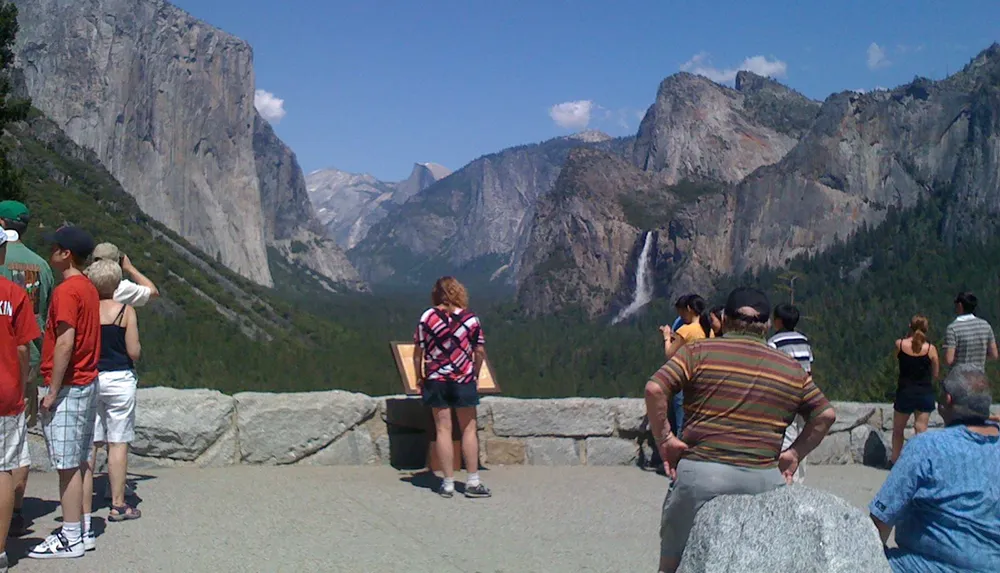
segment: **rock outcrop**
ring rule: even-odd
[[[306,179],[309,197],[327,234],[344,249],[351,249],[366,237],[369,229],[413,196],[451,173],[446,167],[432,163],[418,163],[413,166],[411,174],[406,180],[395,183],[381,181],[368,174],[355,174],[333,169],[320,170],[309,174]]]
[[[77,144],[93,151],[104,166],[136,200],[142,210],[236,272],[262,285],[272,285],[267,249],[268,245],[335,283],[355,289],[361,283],[343,254],[317,235],[298,163],[254,109],[255,82],[252,49],[247,43],[205,23],[162,0],[17,0],[20,28],[15,49],[31,100]]]
[[[523,249],[537,200],[551,190],[571,149],[584,146],[623,152],[630,149],[631,139],[615,139],[593,131],[573,136],[563,137],[536,144],[512,148],[477,159],[414,196],[398,209],[372,227],[365,239],[347,253],[366,281],[373,282],[398,281],[418,284],[446,272],[473,268],[475,274],[511,283]]]
[[[537,314],[570,305],[584,305],[593,315],[602,312],[592,293],[600,289],[607,307],[632,285],[622,279],[620,260],[623,255],[634,261],[642,231],[657,231],[656,284],[669,285],[660,293],[670,297],[681,290],[709,290],[717,278],[771,266],[780,268],[796,257],[821,252],[864,225],[878,226],[891,208],[906,209],[937,193],[946,205],[946,223],[942,231],[947,241],[982,240],[996,231],[1000,202],[1000,120],[995,112],[1000,100],[1000,45],[993,45],[956,75],[941,81],[919,79],[890,91],[834,93],[813,116],[813,104],[772,81],[744,74],[738,78],[740,90],[731,93],[688,75],[666,80],[636,139],[634,164],[675,180],[682,175],[730,183],[719,193],[686,200],[684,208],[648,220],[634,232],[633,242],[608,251],[611,241],[600,237],[591,243],[596,252],[576,257],[612,261],[605,273],[591,266],[583,290],[573,283],[546,283],[543,290],[562,293],[558,304],[538,293],[538,281],[526,281],[518,296]],[[532,236],[540,239],[527,250],[541,253],[525,265],[537,264],[568,248],[566,242],[544,243],[558,233],[543,226],[564,226],[573,218],[586,220],[592,230],[608,224],[592,217],[601,208],[568,202],[540,213]],[[552,197],[597,194],[576,183],[565,195],[557,191]],[[720,106],[728,102],[733,105],[703,117],[699,112],[704,106]],[[800,141],[782,157],[776,152],[801,133]],[[629,180],[620,165],[606,179]],[[630,189],[618,186],[618,193],[604,192],[607,197],[628,196]],[[719,145],[717,138],[733,137],[729,145]],[[518,274],[529,278],[535,271],[527,267]]]
[[[775,95],[769,100],[776,108],[782,104],[780,87],[798,107],[804,102],[818,112],[818,105],[776,83],[766,84],[767,80],[751,81],[745,73],[739,86],[751,92],[750,100],[743,92],[722,86],[702,77],[683,72],[666,78],[660,85],[656,100],[643,119],[635,142],[634,163],[643,170],[662,172],[674,183],[684,179],[708,180],[729,183],[739,181],[759,167],[777,162],[796,145],[796,138],[772,127],[776,122],[769,118],[781,115],[781,109],[768,111],[762,102],[766,88]]]
[[[266,245],[278,251],[280,255],[289,261],[316,273],[339,287],[355,290],[366,290],[366,287],[340,247],[333,241],[327,238],[322,227],[317,220],[307,191],[305,178],[295,155],[277,136],[268,122],[255,113],[254,124],[254,146]]]
[[[34,104],[59,125],[75,143],[94,151],[102,162],[145,211],[234,270],[261,284],[271,284],[263,231],[258,182],[253,151],[254,107],[254,77],[251,48],[247,43],[198,20],[163,0],[96,0],[88,3],[69,0],[18,0],[20,30],[15,48]]]
[[[776,571],[804,571],[828,573],[891,573],[878,532],[870,518],[863,512],[837,496],[802,486],[789,486],[759,495],[720,496],[704,505],[699,511],[684,553],[678,573],[772,573]]]

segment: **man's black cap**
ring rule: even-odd
[[[83,259],[90,257],[95,248],[95,243],[93,237],[86,231],[80,227],[70,226],[64,226],[51,233],[47,234],[45,238],[48,243],[57,245],[61,248],[69,251],[78,258]]]
[[[771,306],[768,298],[766,294],[760,290],[748,287],[741,287],[732,291],[727,300],[725,307],[725,316],[751,322],[767,322],[770,318]],[[756,316],[748,315],[744,312],[739,311],[745,308],[750,308],[757,312]]]

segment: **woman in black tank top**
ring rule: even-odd
[[[927,341],[929,326],[928,318],[918,315],[911,319],[908,337],[895,341],[895,353],[899,366],[899,375],[894,406],[895,413],[893,422],[891,464],[895,463],[901,453],[904,442],[904,431],[911,415],[915,416],[914,427],[916,434],[926,431],[931,413],[935,408],[935,394],[933,383],[939,373],[939,359],[936,347]]]

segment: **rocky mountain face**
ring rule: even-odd
[[[996,112],[1000,103],[1000,46],[993,45],[955,76],[936,82],[920,78],[896,89],[862,94],[847,92],[831,95],[807,123],[809,105],[773,82],[744,75],[739,85],[744,114],[721,111],[740,126],[738,130],[719,124],[720,132],[739,136],[728,146],[717,147],[715,156],[684,149],[685,140],[670,129],[682,117],[693,117],[661,91],[637,138],[634,164],[672,183],[679,169],[688,169],[689,175],[729,183],[717,189],[697,187],[672,208],[660,192],[647,199],[632,191],[638,176],[631,167],[604,159],[578,158],[583,165],[567,171],[549,200],[557,204],[540,207],[524,267],[519,299],[530,312],[543,313],[561,307],[581,305],[592,315],[602,314],[627,295],[644,231],[656,232],[655,275],[662,294],[669,296],[683,290],[711,291],[713,281],[723,275],[785,264],[796,256],[820,252],[865,224],[879,225],[890,208],[905,209],[936,192],[951,194],[945,236],[954,241],[983,238],[997,231],[996,216],[1000,211],[1000,121]],[[800,132],[799,141],[778,162],[762,164],[740,176],[755,161],[771,158],[755,145],[760,141],[781,142],[780,136],[792,138]],[[575,253],[566,267],[581,265],[584,272],[552,272],[551,259],[581,246],[588,245],[586,253]],[[583,221],[593,238],[585,241],[570,232]],[[628,209],[617,210],[623,201],[639,203],[631,209],[649,217],[628,217]],[[693,143],[709,142],[712,138],[697,126]],[[733,156],[737,140],[752,150],[745,156]],[[630,226],[632,240],[623,242],[622,219]],[[575,197],[604,197],[597,206]],[[721,101],[716,93],[696,101]],[[688,102],[697,99],[692,93],[683,94]],[[678,188],[668,189],[676,201]]]
[[[442,273],[463,269],[467,272],[511,283],[524,247],[537,200],[551,190],[570,151],[582,146],[604,149],[624,154],[631,152],[632,139],[615,139],[597,132],[587,132],[574,136],[558,138],[541,143],[512,148],[477,159],[414,196],[371,228],[365,238],[347,253],[366,281],[373,282],[400,282],[416,285]]]
[[[364,239],[371,227],[413,196],[451,173],[446,167],[433,163],[418,163],[413,166],[411,174],[405,181],[393,183],[381,181],[368,174],[355,174],[333,169],[320,170],[309,174],[306,179],[309,198],[327,235],[345,249],[351,249]]]
[[[305,177],[294,153],[277,137],[269,123],[255,113],[253,142],[260,188],[260,197],[266,243],[289,261],[312,271],[333,284],[353,290],[364,291],[366,287],[340,247],[325,236],[325,231],[315,216],[307,190]]]
[[[303,215],[303,229],[309,229],[308,203],[304,195],[281,187],[288,182],[294,184],[291,164],[263,167],[275,173],[263,198],[254,139],[260,125],[254,105],[254,76],[251,47],[245,42],[200,21],[162,0],[17,0],[20,28],[16,51],[32,101],[76,143],[92,151],[143,210],[238,273],[262,285],[272,285],[267,249],[273,231],[296,235],[290,220]],[[299,202],[264,214],[261,202],[287,199]],[[352,273],[347,268],[333,272],[333,276]],[[316,254],[317,263],[328,257]]]

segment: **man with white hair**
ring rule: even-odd
[[[978,364],[962,364],[954,367],[942,384],[937,407],[947,427],[941,430],[919,434],[909,441],[879,492],[868,508],[885,544],[895,526],[897,548],[886,550],[893,572],[913,572],[942,573],[958,571],[980,572],[995,571],[1000,563],[1000,487],[996,484],[1000,471],[1000,425],[989,420],[992,397],[988,379]]]
[[[120,303],[135,307],[145,306],[149,301],[158,297],[159,292],[155,284],[141,273],[133,264],[127,255],[122,254],[117,246],[111,243],[101,243],[95,247],[93,258],[95,262],[99,260],[109,260],[119,264],[124,275],[128,275],[132,280],[123,278],[114,294],[114,300]]]

